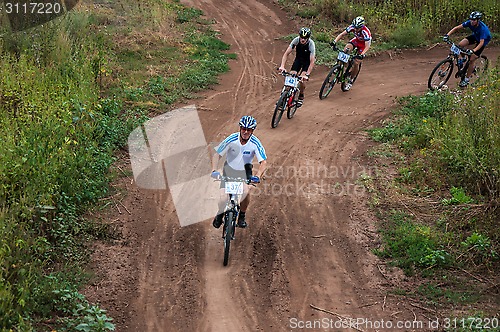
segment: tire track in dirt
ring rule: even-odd
[[[106,263],[99,274],[112,281],[88,289],[89,299],[97,298],[117,321],[117,331],[289,331],[291,317],[303,320],[335,318],[311,309],[310,304],[350,317],[383,318],[387,320],[423,318],[416,309],[385,296],[385,286],[388,282],[377,269],[378,260],[371,252],[376,240],[374,218],[366,207],[367,191],[340,193],[335,190],[354,186],[359,179],[358,170],[365,166],[360,158],[369,146],[364,129],[384,118],[395,104],[395,97],[425,92],[428,74],[437,61],[446,55],[446,49],[436,48],[430,51],[412,51],[366,59],[359,77],[351,92],[342,93],[337,86],[326,100],[320,101],[317,94],[328,69],[320,66],[313,71],[303,106],[292,120],[283,118],[277,129],[270,129],[272,113],[282,85],[281,75],[276,80],[275,67],[289,42],[276,39],[296,30],[271,0],[232,2],[218,0],[182,1],[203,10],[207,17],[215,18],[223,40],[231,44],[239,59],[231,62],[231,71],[221,77],[221,84],[206,92],[197,106],[206,137],[217,142],[237,129],[237,119],[244,114],[252,114],[260,121],[256,134],[265,145],[269,158],[269,169],[250,208],[248,230],[238,230],[236,240],[232,243],[229,267],[222,267],[221,230],[214,230],[210,221],[180,228],[168,191],[146,191],[127,184],[128,195],[124,202],[131,212],[130,217],[118,216],[125,242],[117,245],[101,246],[96,261]],[[318,194],[313,190],[324,183],[328,191]],[[294,186],[290,195],[282,191],[289,183]],[[325,166],[330,173],[320,173]],[[308,167],[313,169],[313,174],[307,174]],[[295,191],[303,186],[309,189]]]

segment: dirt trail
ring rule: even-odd
[[[219,0],[187,1],[183,3],[202,9],[207,17],[214,18],[224,40],[239,57],[231,63],[231,71],[222,76],[220,85],[207,92],[196,103],[207,140],[216,143],[237,129],[237,118],[250,113],[260,122],[256,134],[264,144],[269,158],[269,168],[249,211],[249,228],[240,232],[232,247],[229,267],[223,267],[220,231],[212,228],[211,220],[180,228],[169,191],[150,191],[137,188],[131,179],[123,178],[119,185],[129,193],[123,202],[129,213],[110,211],[109,218],[121,236],[114,243],[98,244],[94,258],[97,274],[96,282],[85,291],[90,299],[100,302],[115,319],[118,331],[289,331],[300,321],[312,321],[327,318],[336,321],[339,317],[315,310],[310,305],[326,309],[344,317],[391,321],[424,321],[423,332],[429,314],[387,295],[385,287],[398,275],[390,274],[370,251],[376,244],[375,219],[366,206],[367,194],[358,180],[363,172],[369,176],[375,170],[364,164],[362,156],[370,144],[364,129],[384,118],[399,96],[424,93],[428,75],[436,61],[447,54],[443,48],[437,47],[429,51],[406,51],[402,53],[386,53],[365,60],[362,71],[352,91],[343,94],[338,87],[322,102],[317,95],[328,68],[319,66],[314,71],[307,89],[304,105],[291,120],[283,118],[277,129],[270,129],[271,116],[283,80],[273,74],[289,41],[276,39],[297,30],[296,22],[288,20],[282,10],[269,0],[230,2]],[[358,328],[365,331],[376,330],[363,325]],[[412,332],[417,328],[398,329]]]

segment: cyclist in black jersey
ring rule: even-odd
[[[302,105],[304,99],[305,81],[307,81],[314,66],[315,60],[315,44],[311,37],[311,30],[305,27],[300,29],[299,36],[295,37],[290,44],[284,53],[282,59],[279,69],[280,72],[285,71],[285,65],[289,54],[296,48],[296,56],[291,68],[291,73],[299,73],[302,79],[299,89],[300,91],[298,101],[298,108]]]

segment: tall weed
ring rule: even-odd
[[[456,95],[454,105],[441,126],[434,128],[433,133],[435,137],[434,146],[441,160],[446,166],[451,175],[450,180],[454,185],[467,187],[469,191],[495,199],[500,198],[500,139],[500,80],[498,65],[482,83],[474,89],[469,89],[463,94]]]

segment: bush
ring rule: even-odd
[[[409,47],[416,47],[422,45],[425,41],[425,35],[426,31],[421,21],[414,17],[411,16],[402,20],[402,22],[399,22],[394,25],[390,37],[396,47],[406,48]]]

